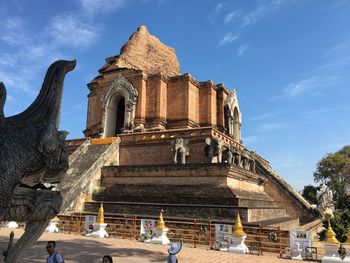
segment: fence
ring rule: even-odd
[[[206,246],[210,249],[212,249],[217,245],[215,233],[215,221],[195,220],[182,221],[170,220],[166,220],[166,225],[169,229],[168,234],[168,238],[172,241],[180,241],[191,244],[194,248],[198,246]],[[289,232],[276,227],[257,226],[245,225],[244,230],[247,234],[246,244],[252,253],[256,253],[261,256],[265,252],[272,252],[282,254],[289,241]],[[110,237],[125,238],[138,240],[140,239],[141,219],[135,216],[116,217],[105,217],[106,229]],[[63,215],[59,215],[60,220],[59,225],[60,231],[64,233],[84,235],[85,215],[75,215],[69,216]],[[220,222],[220,224],[228,224],[232,225],[232,222]]]

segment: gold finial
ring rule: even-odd
[[[161,214],[165,211],[161,210],[159,219],[157,223],[156,228],[162,229],[166,228],[165,223],[163,219],[163,215]]]
[[[337,240],[336,235],[336,234],[331,227],[330,221],[328,221],[328,227],[326,231],[326,237],[325,242],[327,243],[334,244],[338,244],[341,243]]]
[[[234,229],[233,233],[232,231],[232,236],[247,236],[247,235],[243,230],[243,226],[241,222],[241,220],[238,212],[236,219]]]
[[[58,222],[59,221],[59,217],[58,219],[57,214],[55,217],[51,219],[51,221]]]
[[[104,214],[103,203],[101,203],[98,214],[96,222],[99,224],[104,224]]]

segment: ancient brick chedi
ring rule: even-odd
[[[235,92],[227,89],[222,85],[216,85],[212,82],[198,82],[189,74],[180,75],[179,66],[174,49],[164,45],[155,37],[149,34],[145,26],[141,26],[121,49],[119,56],[107,58],[106,63],[99,71],[100,75],[87,85],[90,90],[87,128],[84,132],[86,136],[101,137],[110,137],[122,133],[154,131],[169,129],[204,127],[212,126],[231,135],[239,142],[240,114]]]
[[[254,152],[250,151],[242,144],[240,131],[242,120],[236,91],[211,81],[199,82],[189,74],[180,74],[180,69],[174,49],[166,46],[148,32],[146,26],[140,26],[121,49],[120,54],[106,59],[106,64],[99,70],[99,74],[89,84],[87,127],[84,132],[86,138],[79,141],[75,140],[67,141],[73,152],[70,163],[72,168],[63,184],[70,201],[63,206],[65,211],[81,209],[97,212],[100,202],[104,200],[105,214],[123,214],[157,216],[163,208],[167,217],[227,220],[233,220],[239,211],[243,221],[257,223],[294,225],[312,220],[314,212],[309,204],[272,170],[267,160]],[[79,205],[82,198],[86,201],[84,206]]]

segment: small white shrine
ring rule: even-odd
[[[108,224],[104,223],[104,212],[103,205],[101,202],[101,206],[100,206],[97,218],[96,223],[93,224],[93,229],[92,233],[85,234],[87,235],[85,236],[93,237],[104,238],[109,236],[105,229],[107,225]]]
[[[336,235],[336,234],[331,227],[331,225],[329,221],[328,224],[328,228],[326,232],[326,238],[325,243],[326,241],[325,248],[325,254],[321,262],[324,263],[342,262],[342,261],[338,252],[340,246],[340,242],[337,240]]]
[[[162,213],[163,211],[161,210],[159,219],[156,226],[154,230],[154,234],[152,238],[150,239],[145,240],[145,242],[156,244],[170,244],[170,241],[167,236],[167,233],[169,229],[165,226],[165,223],[163,219],[163,215]]]
[[[49,224],[46,229],[45,231],[51,233],[58,233],[59,231],[58,225],[59,219],[56,215],[54,218],[50,220]]]
[[[234,231],[232,232],[231,243],[229,247],[228,248],[228,252],[243,254],[245,254],[249,252],[249,250],[244,241],[245,241],[247,235],[243,230],[243,226],[238,212],[234,228]]]

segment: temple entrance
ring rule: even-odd
[[[123,96],[119,101],[117,105],[117,111],[116,122],[115,135],[122,133],[122,129],[124,128],[124,124],[125,108],[125,100]]]
[[[107,93],[103,99],[102,126],[104,130],[103,133],[103,138],[112,137],[122,133],[132,133],[134,126],[135,110],[138,93],[128,80],[121,76],[118,76],[112,83]]]
[[[111,98],[107,109],[105,138],[106,137],[112,137],[122,133],[124,129],[125,125],[125,98],[120,94],[116,94]]]

